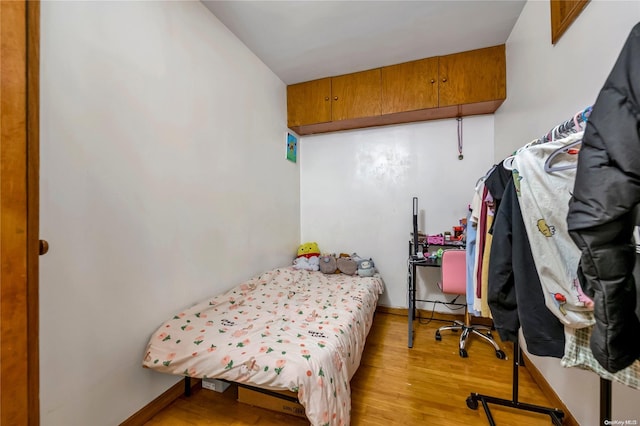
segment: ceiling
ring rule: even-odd
[[[374,68],[429,57],[458,52],[505,43],[527,0],[423,1],[360,1],[354,0],[332,1],[218,1],[202,0],[205,6],[225,25],[286,84],[290,84]]]

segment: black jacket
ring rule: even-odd
[[[543,293],[527,235],[514,185],[510,179],[505,190],[500,207],[495,218],[489,265],[488,303],[492,314],[494,325],[502,340],[516,341],[519,327],[521,328],[529,353],[540,356],[562,357],[564,353],[564,327],[557,317],[546,307]]]
[[[640,23],[634,27],[597,99],[586,127],[579,158],[575,185],[567,219],[570,235],[582,252],[578,274],[585,293],[593,299],[596,323],[590,341],[590,346],[596,359],[608,371],[615,372],[628,366],[640,357],[640,321],[635,313],[637,298],[633,273],[635,258],[632,236],[633,226],[637,224],[633,211],[640,201]]]

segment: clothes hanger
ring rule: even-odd
[[[560,129],[562,125],[563,124],[559,124],[553,129],[552,136],[552,142],[553,142],[559,138],[561,137],[560,134]]]
[[[503,166],[506,170],[513,171],[513,162],[518,152],[531,146],[542,143],[550,142],[573,133],[578,133],[584,130],[589,116],[592,110],[592,105],[576,113],[573,117],[573,124],[570,128],[571,120],[560,124],[553,128],[545,135],[541,138],[535,139],[519,149],[512,155],[506,158],[503,162]],[[575,143],[576,147],[582,141],[576,141],[567,146],[564,146],[553,152],[547,159],[544,166],[546,172],[550,172],[564,170],[576,167],[571,165],[552,167],[550,164],[553,159],[561,153],[570,154],[577,154],[579,150],[573,147]],[[579,118],[583,119],[581,124]]]
[[[503,166],[506,170],[513,171],[513,161],[515,158],[515,154],[505,158],[505,160],[503,162]]]
[[[579,115],[584,114],[584,111],[580,112],[580,111],[576,113],[573,118],[574,126],[574,131],[577,132],[583,130],[578,118]]]
[[[535,139],[530,142],[519,148],[510,156],[504,159],[502,164],[505,169],[511,171],[513,171],[513,162],[517,154],[523,150],[524,150],[532,146],[537,145],[544,142],[542,139]]]
[[[497,164],[493,164],[491,168],[481,177],[476,181],[474,188],[475,191],[478,191],[480,183],[484,182],[495,169],[497,166]]]
[[[582,139],[579,139],[555,150],[549,155],[545,161],[544,166],[544,170],[548,173],[572,169],[577,167],[577,163],[573,164],[566,165],[560,166],[552,166],[551,164],[555,158],[559,155],[563,154],[576,155],[580,150],[575,148],[582,144]]]
[[[589,106],[583,110],[582,115],[581,115],[583,123],[585,123],[585,128],[586,126],[586,124],[591,113],[593,108],[593,106]]]
[[[582,138],[559,148],[552,152],[546,160],[544,166],[544,170],[548,173],[576,168],[578,164],[573,164],[561,166],[552,166],[551,164],[558,155],[563,154],[575,155],[579,153],[579,148],[575,148],[582,144]],[[574,127],[573,128],[574,133],[578,133],[584,131],[583,124],[586,128],[587,118],[587,114],[590,114],[592,107],[590,106],[581,111],[579,111],[574,115],[573,120]],[[582,118],[582,123],[580,123],[578,117]]]

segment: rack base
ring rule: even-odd
[[[564,416],[564,412],[558,409],[545,407],[509,400],[498,398],[491,396],[483,395],[476,393],[471,393],[469,397],[466,399],[466,403],[469,408],[474,410],[478,408],[478,400],[482,405],[487,417],[488,421],[491,426],[495,426],[495,422],[493,418],[488,403],[539,413],[548,414],[551,418],[551,420],[554,425],[561,426]]]
[[[476,393],[472,393],[466,398],[466,403],[469,408],[475,410],[478,408],[478,401],[481,402],[487,417],[490,426],[496,425],[490,410],[489,403],[537,413],[548,414],[551,418],[554,425],[561,426],[564,416],[564,412],[555,408],[545,407],[519,402],[518,398],[519,376],[519,367],[522,363],[522,355],[518,340],[514,341],[513,361],[512,384],[512,399],[508,400],[491,396],[483,395]]]

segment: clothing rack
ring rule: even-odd
[[[466,400],[467,407],[474,410],[478,408],[478,401],[482,404],[490,426],[496,426],[488,404],[494,404],[537,413],[548,414],[554,425],[561,426],[564,412],[555,408],[545,407],[519,402],[518,397],[518,368],[522,362],[521,357],[521,352],[518,339],[514,343],[512,387],[512,399],[509,400],[472,392]],[[589,106],[570,119],[553,128],[539,139],[532,141],[529,145],[549,142],[580,130],[587,121],[593,108]],[[600,426],[611,420],[612,395],[611,381],[600,377]]]
[[[582,111],[577,113],[573,118],[564,122],[539,139],[539,143],[545,143],[572,132],[577,132],[576,127],[582,127],[581,125],[586,123],[592,111],[592,106],[589,106]],[[600,426],[611,420],[612,406],[612,381],[601,377],[600,380]]]
[[[549,415],[554,425],[561,426],[564,415],[564,411],[554,408],[545,407],[519,402],[518,397],[518,368],[521,363],[521,353],[518,340],[514,342],[513,365],[513,374],[512,399],[510,400],[475,393],[471,393],[466,399],[466,403],[469,408],[474,410],[478,408],[478,401],[481,402],[490,425],[494,426],[496,425],[490,410],[489,403],[494,404]]]
[[[546,143],[571,133],[580,131],[581,125],[586,123],[592,111],[592,106],[590,106],[581,111],[580,111],[572,118],[551,129],[551,130],[533,143]]]

